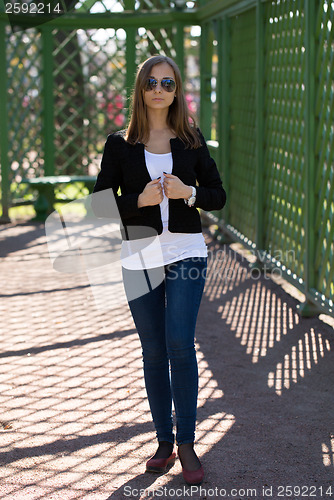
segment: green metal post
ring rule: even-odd
[[[217,121],[217,139],[219,143],[218,158],[218,166],[221,170],[223,163],[224,158],[223,155],[223,148],[226,144],[223,144],[224,120],[225,117],[224,112],[224,83],[225,79],[224,68],[224,56],[223,39],[224,33],[223,22],[220,18],[217,22],[217,40],[218,44],[217,51],[218,58],[217,81],[216,88],[218,109],[223,112],[218,112]]]
[[[230,182],[230,169],[229,165],[230,159],[230,21],[226,16],[222,22],[222,44],[220,56],[222,57],[222,109],[222,154],[223,176],[225,188],[227,193],[229,192]],[[226,204],[223,210],[223,215],[226,222],[229,223],[230,208],[229,197],[227,196]]]
[[[202,133],[207,140],[211,138],[211,114],[212,109],[211,96],[212,56],[213,48],[210,33],[210,24],[205,22],[202,26],[200,45],[200,122]]]
[[[261,0],[257,0],[256,11],[256,97],[256,183],[255,187],[256,197],[256,244],[258,260],[257,265],[262,266],[264,250],[264,229],[263,224],[264,202],[263,190],[264,184],[263,180],[264,174],[264,21],[263,4]]]
[[[184,78],[184,26],[182,22],[177,21],[176,24],[175,48],[176,50],[176,61],[180,70],[181,74],[183,80]]]
[[[218,109],[222,111],[218,113],[218,118],[217,127],[218,131],[219,151],[218,161],[221,168],[221,172],[223,180],[223,184],[227,194],[227,201],[225,206],[221,213],[224,224],[228,224],[229,218],[229,185],[230,181],[229,168],[230,127],[230,105],[229,101],[230,79],[230,50],[229,46],[230,42],[229,19],[225,16],[222,20],[218,20],[218,70],[217,89]],[[221,243],[230,243],[233,239],[226,233],[222,233],[218,228],[216,236]]]
[[[8,141],[8,128],[7,117],[8,113],[7,104],[7,72],[5,32],[6,27],[6,23],[1,20],[0,25],[0,106],[0,152],[1,174],[1,197],[2,213],[0,217],[1,223],[10,222],[9,215],[9,201],[10,203],[9,194],[9,173],[8,150],[9,146]]]
[[[134,26],[130,26],[125,29],[126,33],[126,82],[127,108],[127,117],[129,117],[129,106],[132,93],[133,85],[135,80],[136,64],[136,40],[137,28]],[[130,11],[134,10],[135,6],[135,0],[125,0],[124,5],[126,10]]]
[[[42,75],[43,89],[42,93],[43,99],[43,131],[45,148],[44,169],[44,175],[53,175],[55,170],[54,128],[54,97],[53,92],[54,88],[53,69],[53,41],[52,30],[49,26],[45,25],[41,26],[42,48]]]
[[[316,2],[313,0],[305,0],[305,73],[306,95],[305,118],[305,129],[306,133],[305,142],[305,167],[306,171],[305,180],[305,240],[306,244],[305,253],[304,276],[304,288],[307,299],[304,303],[300,305],[299,311],[302,316],[313,316],[319,313],[319,309],[308,298],[308,292],[315,287],[315,274],[314,270],[315,248],[315,193],[314,189],[315,183],[315,38]]]

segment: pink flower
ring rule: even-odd
[[[115,117],[114,122],[115,123],[117,127],[119,127],[123,126],[125,119],[124,115],[119,114]]]

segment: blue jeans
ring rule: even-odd
[[[163,441],[174,442],[172,414],[172,399],[174,403],[176,418],[176,440],[178,445],[194,442],[197,406],[198,384],[198,372],[194,341],[196,322],[205,282],[207,258],[195,257],[186,259],[164,266],[162,270],[164,277],[160,285],[141,296],[129,301],[129,305],[141,342],[143,355],[145,384],[149,403],[158,440]],[[146,271],[129,270],[123,268],[123,279],[126,293],[140,280]]]

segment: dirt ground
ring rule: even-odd
[[[53,269],[49,256],[43,224],[31,223],[0,225],[1,324],[0,347],[0,405],[1,411],[0,498],[11,500],[36,499],[59,500],[81,499],[90,500],[157,498],[205,499],[214,498],[256,499],[334,499],[334,336],[332,327],[320,318],[300,318],[296,311],[297,300],[271,279],[252,274],[247,261],[235,246],[221,245],[211,241],[209,236],[210,267],[198,321],[196,342],[199,365],[200,383],[196,448],[207,474],[200,489],[184,486],[179,460],[166,475],[144,474],[145,462],[156,450],[155,434],[144,389],[140,346],[124,295],[110,296],[110,310],[101,310],[96,306],[87,274],[59,273]]]

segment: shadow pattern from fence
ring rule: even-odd
[[[214,110],[221,115],[211,120],[219,125],[214,135],[218,140],[213,151],[221,170],[228,193],[228,203],[222,213],[216,215],[220,227],[228,237],[242,242],[256,254],[259,267],[267,266],[279,272],[305,294],[306,300],[299,309],[302,315],[308,316],[322,312],[333,315],[334,279],[334,130],[334,87],[334,50],[333,39],[334,3],[326,0],[289,0],[261,1],[245,2],[225,2],[226,8],[212,19],[206,19],[204,27],[213,34],[214,43],[218,45],[219,68],[216,86],[219,104]],[[208,137],[212,131],[209,117],[205,122],[204,132]]]

